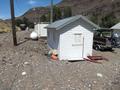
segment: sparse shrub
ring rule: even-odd
[[[34,28],[34,23],[30,22],[25,16],[23,19],[17,19],[16,22],[16,26],[20,27],[21,24],[25,24],[27,26],[25,27]]]
[[[97,24],[101,27],[105,28],[109,28],[116,24],[118,21],[114,14],[115,13],[110,13],[104,16],[101,15],[101,16],[97,14],[94,15],[94,13],[91,17],[90,20]]]

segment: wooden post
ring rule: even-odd
[[[50,23],[54,22],[53,21],[53,0],[51,0],[51,13],[50,18],[51,16],[50,20]]]
[[[11,15],[12,27],[13,40],[14,47],[15,46],[17,46],[17,42],[16,33],[15,21],[14,8],[14,0],[10,0],[10,5],[11,11]]]

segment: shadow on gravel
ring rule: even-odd
[[[103,49],[105,50],[101,50],[101,52],[110,52],[114,53],[116,51],[112,49]]]
[[[0,47],[2,47],[2,44],[0,44]]]
[[[86,60],[74,60],[76,61],[73,60],[71,61],[67,61],[71,63],[78,62],[82,62]]]
[[[28,39],[23,40],[25,41],[18,42],[17,46],[18,46],[30,40]]]

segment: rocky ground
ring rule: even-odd
[[[106,51],[107,52],[94,51],[93,49],[94,55],[100,55],[108,59],[110,60],[108,61],[99,61],[103,63],[102,64],[94,63],[87,61],[72,62],[64,61],[54,61],[50,60],[46,55],[45,57],[45,53],[47,49],[46,41],[42,40],[44,39],[39,39],[38,41],[34,41],[26,39],[24,38],[29,37],[30,32],[26,31],[21,31],[23,32],[17,32],[18,39],[19,45],[16,47],[13,46],[11,33],[4,33],[0,34],[0,90],[120,90],[120,49],[113,49],[116,51],[112,52]]]

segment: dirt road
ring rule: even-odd
[[[120,90],[120,49],[115,49],[115,52],[105,52],[95,51],[93,50],[94,55],[101,55],[110,60],[108,61],[102,61],[101,60],[102,64],[94,63],[86,61],[77,62],[59,61],[52,61],[47,58],[44,54],[47,48],[46,41],[44,43],[44,40],[40,39],[38,41],[34,41],[25,39],[25,37],[29,37],[30,32],[26,31],[21,31],[23,32],[17,32],[18,40],[19,44],[17,47],[13,47],[12,42],[12,38],[11,33],[8,33],[0,34],[0,90]]]

